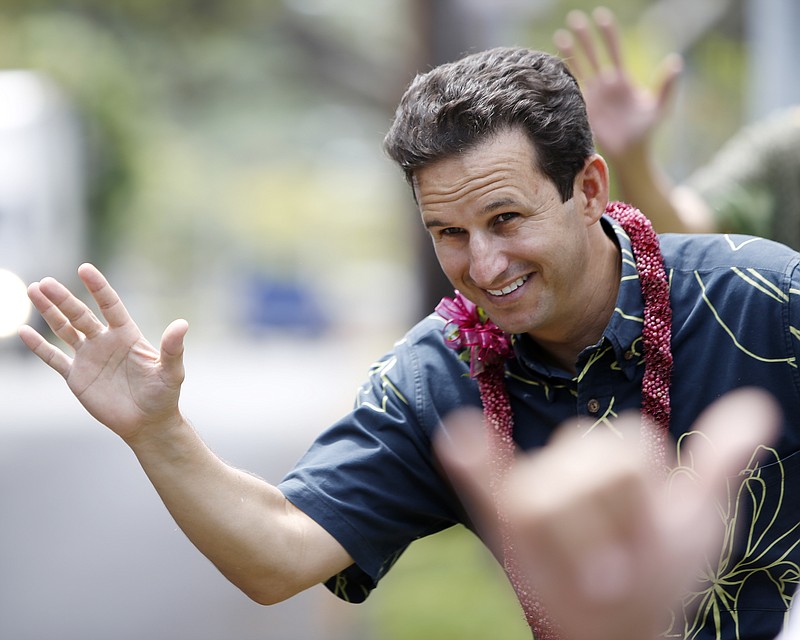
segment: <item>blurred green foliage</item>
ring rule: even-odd
[[[365,22],[299,14],[281,2],[92,2],[0,1],[0,67],[29,68],[48,74],[64,89],[80,117],[88,154],[88,203],[90,258],[105,266],[120,264],[144,277],[151,270],[164,290],[184,291],[187,280],[206,280],[222,271],[230,277],[264,271],[296,279],[320,272],[319,285],[322,290],[338,274],[330,265],[373,261],[403,264],[410,260],[402,239],[408,228],[405,204],[398,195],[406,189],[380,151],[381,134],[388,125],[389,110],[336,77],[324,82],[323,65],[313,47],[350,41]],[[347,46],[341,53],[345,61],[359,56]],[[352,4],[346,16],[365,12]],[[175,294],[175,306],[192,303]],[[366,24],[379,20],[366,12]],[[382,29],[375,28],[371,37],[381,37]],[[334,55],[325,64],[338,62]]]
[[[315,286],[328,290],[339,273],[333,266],[350,262],[391,264],[410,270],[416,259],[415,214],[399,175],[382,156],[380,144],[397,98],[415,70],[425,68],[426,27],[426,13],[438,0],[377,0],[367,4],[352,0],[108,0],[0,0],[0,66],[35,68],[52,76],[66,91],[82,118],[88,152],[90,258],[104,264],[117,261],[129,268],[150,264],[165,289],[180,288],[187,278],[207,279],[212,273],[267,270],[282,277],[306,278],[314,272],[326,275]],[[663,130],[658,142],[665,160],[679,178],[701,163],[740,123],[744,60],[741,34],[723,20],[683,51],[690,63],[678,117]],[[552,34],[572,8],[593,9],[592,1],[532,0],[528,3],[503,3],[509,13],[498,37],[553,51]],[[623,26],[625,53],[643,82],[672,44],[670,31],[648,24],[645,16],[657,2],[609,0]],[[491,44],[478,32],[461,34],[464,50]],[[468,4],[450,1],[453,29]]]
[[[121,237],[170,233],[175,221],[160,229],[163,220],[188,209],[193,217],[227,218],[230,213],[237,222],[231,241],[238,242],[243,218],[252,218],[258,232],[264,232],[264,220],[254,220],[273,209],[270,204],[288,194],[241,193],[230,184],[219,185],[220,172],[241,170],[252,177],[258,166],[268,175],[276,164],[296,174],[300,183],[307,176],[305,159],[294,168],[295,158],[317,151],[342,133],[342,117],[348,134],[372,149],[362,160],[367,167],[373,165],[397,95],[416,64],[414,28],[421,26],[418,1],[384,0],[366,5],[351,0],[237,1],[205,0],[65,0],[0,0],[0,64],[5,67],[32,67],[50,74],[65,88],[83,117],[91,159],[89,212],[93,223],[95,253],[104,256],[114,252]],[[729,28],[712,29],[686,52],[691,62],[686,84],[693,106],[680,111],[689,130],[680,141],[691,148],[677,151],[664,142],[665,152],[683,173],[703,159],[740,123],[744,64],[741,34]],[[653,2],[613,0],[605,3],[615,10],[624,29],[626,53],[638,77],[646,82],[655,62],[670,49],[670,34],[636,22]],[[552,50],[551,37],[570,8],[592,9],[596,3],[578,0],[571,2],[531,2],[530,20],[507,32],[537,47]],[[166,149],[172,164],[157,171],[160,177],[193,177],[180,187],[169,188],[171,199],[152,201],[152,165]],[[238,201],[251,203],[247,211],[233,211],[230,202],[202,192],[207,179]],[[292,241],[280,224],[274,231],[276,242]],[[383,216],[390,236],[400,231],[391,224],[398,215]],[[402,207],[392,196],[371,206]],[[360,79],[347,78],[347,67],[362,73]],[[208,206],[210,200],[225,208],[225,214]],[[395,253],[398,243],[386,243],[383,249]],[[335,158],[318,158],[322,163],[338,164]],[[325,214],[317,208],[298,215]],[[143,211],[144,203],[159,210]],[[259,195],[261,207],[250,199]],[[356,176],[365,169],[356,165]]]
[[[419,541],[400,559],[375,592],[369,614],[376,637],[385,640],[485,640],[498,637],[504,640],[530,639],[530,633],[521,608],[517,603],[514,593],[498,564],[481,543],[467,529],[456,527]]]

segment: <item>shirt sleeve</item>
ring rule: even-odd
[[[356,564],[332,579],[325,585],[340,597],[353,602],[361,602],[412,541],[466,520],[460,504],[440,472],[431,447],[431,437],[442,416],[457,405],[480,403],[474,385],[465,375],[465,365],[429,334],[423,341],[407,341],[372,366],[368,380],[359,390],[354,410],[319,436],[308,451],[278,487],[291,502],[319,523],[343,545]],[[453,384],[439,385],[434,395],[432,387],[436,380],[453,380]]]

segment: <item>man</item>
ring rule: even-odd
[[[183,531],[232,581],[258,602],[273,603],[323,580],[340,597],[362,601],[411,541],[455,524],[484,520],[465,508],[431,444],[449,415],[463,407],[482,407],[493,436],[492,495],[501,502],[515,447],[534,450],[548,443],[558,424],[571,420],[581,434],[617,433],[620,412],[644,410],[643,439],[649,473],[682,486],[686,478],[713,485],[697,465],[706,440],[692,425],[715,398],[743,386],[761,386],[773,394],[786,418],[774,447],[750,442],[741,465],[742,490],[732,483],[708,512],[726,547],[702,565],[710,584],[698,583],[662,628],[679,637],[768,638],[779,632],[797,581],[799,506],[794,494],[799,469],[791,457],[800,443],[796,420],[800,390],[797,368],[798,256],[784,247],[752,237],[662,237],[663,259],[649,223],[628,206],[609,203],[606,162],[594,152],[583,100],[575,80],[557,57],[525,49],[501,48],[466,57],[416,78],[402,100],[384,145],[406,174],[444,271],[461,293],[415,327],[373,368],[353,411],[325,432],[277,488],[224,464],[207,449],[178,409],[185,321],[170,324],[157,351],[146,342],[106,280],[89,264],[78,271],[107,321],[107,327],[59,283],[49,278],[30,286],[30,297],[51,327],[76,352],[73,360],[25,326],[22,341],[62,376],[92,415],[118,433],[132,449]],[[570,476],[585,475],[600,515],[583,527],[579,509],[555,509],[556,528],[582,545],[616,549],[600,566],[628,566],[637,580],[592,571],[618,601],[626,601],[642,578],[659,579],[644,548],[664,548],[665,530],[642,473],[623,473],[621,482],[576,473],[563,446],[552,448]],[[504,562],[538,638],[558,638],[571,621],[547,612],[549,585],[536,582],[526,555],[515,552],[514,520],[501,505],[500,535],[486,534],[493,549]],[[664,600],[646,627],[627,629],[647,638],[667,612]]]

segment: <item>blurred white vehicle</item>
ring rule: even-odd
[[[28,320],[31,310],[25,291],[25,284],[47,275],[70,278],[83,253],[85,236],[83,152],[79,126],[67,100],[53,82],[42,74],[24,70],[0,71],[0,347],[16,334],[17,327]]]

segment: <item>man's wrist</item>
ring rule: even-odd
[[[165,446],[179,441],[190,433],[195,433],[189,421],[177,410],[172,414],[157,420],[144,422],[134,434],[123,439],[130,448],[137,452],[155,448],[163,451]]]

